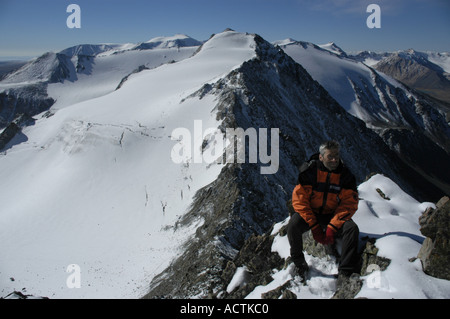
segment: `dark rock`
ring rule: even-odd
[[[37,84],[30,84],[20,88],[9,89],[0,93],[0,128],[5,127],[15,119],[22,114],[27,114],[31,116],[34,116],[49,109],[55,102],[55,100],[47,96],[47,83],[39,83]]]
[[[42,297],[26,294],[23,293],[19,291],[15,291],[9,294],[4,297],[1,297],[0,299],[22,299],[20,300],[27,299],[50,299],[47,297]]]
[[[380,188],[377,188],[376,190],[382,198],[386,200],[390,200],[390,198],[385,195]]]
[[[25,126],[34,125],[35,121],[34,119],[27,114],[23,113],[24,114],[18,114],[14,120],[6,127],[0,135],[0,150],[1,150],[6,147],[6,146],[17,134],[21,132],[22,128]]]
[[[270,235],[270,232],[260,236],[254,235],[247,239],[233,262],[229,262],[226,267],[222,276],[225,282],[230,282],[237,268],[245,265],[248,269],[249,273],[249,281],[248,279],[245,285],[226,295],[225,298],[233,299],[236,298],[242,298],[249,294],[256,287],[260,285],[268,285],[273,279],[271,275],[273,269],[282,269],[284,265],[284,260],[276,253],[272,253],[271,249],[275,235]],[[278,295],[274,298],[281,296],[286,287],[270,294],[269,293],[263,298],[273,299],[272,297],[276,294]]]
[[[436,209],[428,208],[419,219],[420,229],[422,234],[427,237],[424,242],[419,252],[418,256],[421,260],[424,272],[434,277],[450,280],[450,269],[448,266],[450,263],[450,201],[448,197],[444,197],[436,204]]]
[[[18,132],[20,132],[20,127],[16,124],[14,122],[10,124],[9,124],[0,135],[0,150],[1,150],[15,137]]]
[[[281,299],[297,299],[297,297],[291,290],[287,289],[283,292],[283,293],[281,297]]]
[[[333,296],[332,299],[354,299],[357,294],[358,294],[362,287],[363,283],[359,276],[359,274],[352,274],[350,277],[345,280]]]
[[[262,294],[262,299],[278,299],[282,296],[282,299],[297,299],[297,296],[289,290],[287,288],[291,285],[290,281],[287,281],[286,283],[281,286],[277,287],[277,288],[270,291]]]
[[[377,255],[378,249],[375,245],[375,239],[369,238],[363,251],[361,257],[362,264],[360,274],[363,275],[367,275],[369,266],[374,265],[378,266],[380,271],[386,270],[389,265],[391,261],[390,259],[383,257]]]
[[[257,273],[262,272],[276,268],[280,268],[282,261],[278,254],[272,254],[271,249],[274,240],[274,236],[269,236],[265,235],[259,236],[252,235],[245,243],[238,255],[235,261],[239,264],[244,264],[248,267],[251,272]]]

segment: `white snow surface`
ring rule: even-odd
[[[419,229],[418,218],[429,207],[434,207],[433,203],[420,203],[407,194],[388,178],[382,175],[375,175],[369,180],[360,185],[358,189],[360,198],[359,207],[353,219],[357,224],[360,230],[360,237],[370,236],[377,239],[375,246],[379,249],[378,255],[392,260],[385,272],[377,270],[361,278],[364,285],[356,298],[386,299],[396,298],[407,299],[446,299],[450,298],[450,281],[435,278],[425,274],[422,269],[420,260],[410,261],[410,259],[417,256],[424,238]],[[290,264],[286,269],[280,271],[274,270],[273,276],[274,280],[266,286],[258,286],[245,298],[252,299],[261,299],[261,294],[276,288],[292,279],[292,285],[290,289],[300,299],[327,299],[332,297],[336,291],[336,280],[335,276],[338,272],[338,266],[334,257],[318,258],[305,254],[306,260],[310,267],[310,271],[305,286],[301,283],[299,277],[294,276],[294,265]],[[278,253],[282,258],[287,258],[290,254],[290,248],[287,236],[282,236],[278,234],[275,238],[271,250]],[[240,276],[234,277],[233,288],[246,283],[241,269]],[[280,228],[290,222],[289,218],[275,225],[272,235],[277,234]],[[381,190],[390,200],[383,199],[376,189]],[[238,283],[237,278],[243,280]]]
[[[170,138],[174,128],[184,127],[193,132],[194,120],[202,120],[203,128],[217,127],[214,96],[186,98],[207,83],[212,83],[255,56],[253,36],[231,32],[225,32],[217,35],[208,41],[200,52],[177,63],[167,64],[132,75],[118,91],[111,91],[111,86],[77,96],[63,97],[62,91],[75,91],[76,81],[73,88],[53,87],[53,94],[62,94],[51,117],[36,116],[36,124],[22,130],[27,139],[18,144],[13,140],[11,146],[0,155],[0,254],[0,297],[25,288],[27,294],[57,298],[138,298],[145,294],[153,277],[163,271],[180,252],[181,245],[190,238],[203,221],[185,228],[174,228],[176,221],[188,210],[196,191],[215,180],[220,172],[222,165],[193,164],[175,164],[171,159],[171,151],[176,142]],[[66,282],[74,273],[70,272],[72,263],[79,266],[81,288],[70,289]],[[103,69],[103,79],[107,78],[108,63],[117,63],[106,59],[94,66]],[[89,80],[81,81],[79,90],[87,89]],[[121,58],[110,55],[110,59]]]
[[[446,73],[450,73],[450,53],[448,52],[439,53],[433,52],[427,52],[428,59],[433,63],[441,67]]]
[[[335,43],[331,42],[326,44],[320,45],[319,46],[319,47],[332,53],[338,55],[343,55],[344,53]]]
[[[62,83],[55,83],[49,84],[47,91],[48,95],[56,101],[52,108],[54,111],[76,103],[85,101],[100,97],[115,91],[123,78],[129,75],[143,65],[150,70],[172,61],[180,61],[192,56],[198,47],[184,47],[178,49],[168,48],[145,50],[131,50],[125,51],[115,54],[104,54],[91,58],[92,62],[86,61],[82,62],[87,66],[87,70],[77,74],[75,79],[66,80]],[[76,56],[71,59],[75,66],[79,58]]]
[[[314,79],[321,84],[340,105],[350,114],[362,120],[367,124],[382,122],[385,123],[397,123],[397,125],[405,125],[398,113],[398,110],[392,110],[386,104],[376,85],[374,77],[374,70],[369,68],[366,64],[347,58],[341,56],[335,47],[334,43],[324,45],[320,47],[308,42],[290,42],[287,40],[275,42],[276,44],[281,45],[282,49],[298,63],[302,65]],[[366,89],[365,93],[369,94],[375,99],[371,106],[374,110],[368,110],[367,107],[361,104],[356,94],[354,85]],[[381,73],[376,73],[381,77],[396,88],[404,88],[399,82]]]
[[[152,44],[159,48],[166,48],[179,47],[180,45],[184,47],[192,47],[199,46],[200,42],[186,35],[180,34],[176,34],[175,36],[167,37],[156,37],[144,43],[151,44]]]

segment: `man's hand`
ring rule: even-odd
[[[320,225],[316,225],[315,227],[311,229],[314,240],[319,243],[324,244],[325,244],[325,234],[324,234]]]
[[[335,234],[336,232],[333,227],[329,226],[328,225],[326,232],[324,240],[324,244],[326,245],[330,245],[334,243],[335,239]]]

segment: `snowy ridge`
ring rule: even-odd
[[[301,42],[296,42],[281,46],[284,51],[305,68],[315,80],[319,82],[339,103],[346,111],[365,122],[367,127],[373,130],[382,137],[386,144],[410,165],[412,169],[423,168],[423,176],[433,182],[444,194],[450,190],[450,175],[438,173],[434,168],[436,164],[425,157],[416,155],[422,153],[424,148],[429,148],[428,153],[436,154],[435,158],[441,163],[448,162],[450,158],[450,128],[447,122],[445,113],[437,104],[418,94],[392,78],[367,66],[363,63],[350,58],[343,57],[319,48],[313,44]],[[428,63],[424,54],[420,54],[414,51],[403,53],[411,55]],[[391,56],[383,60],[388,65],[387,60],[395,58]]]
[[[176,35],[171,37],[157,37],[136,46],[134,49],[151,49],[155,48],[164,49],[170,48],[191,47],[198,47],[203,43],[186,35],[180,34]]]
[[[143,66],[148,69],[154,69],[166,63],[180,61],[190,57],[195,52],[197,48],[182,48],[178,50],[174,49],[132,50],[126,51],[117,54],[111,54],[92,57],[77,56],[72,58],[73,65],[77,66],[76,80],[72,81],[65,81],[48,85],[48,95],[57,100],[52,109],[59,109],[75,103],[85,101],[111,93],[116,89],[123,78],[129,75],[141,66]]]
[[[264,176],[259,173],[258,166],[247,164],[226,166],[215,181],[206,187],[197,195],[192,208],[182,223],[194,220],[202,215],[206,222],[198,228],[196,235],[179,258],[152,281],[147,298],[189,298],[226,297],[228,292],[234,284],[229,287],[232,277],[228,278],[234,268],[240,269],[238,276],[257,278],[251,283],[266,281],[272,268],[265,250],[254,252],[260,246],[258,240],[246,245],[249,238],[258,238],[272,227],[273,222],[286,219],[286,204],[297,179],[299,162],[316,152],[317,146],[326,138],[338,138],[343,144],[342,157],[360,182],[371,172],[383,172],[403,185],[412,185],[413,181],[405,182],[416,173],[411,171],[404,175],[405,168],[379,137],[363,123],[348,113],[298,64],[282,50],[255,36],[257,56],[214,84],[203,87],[195,96],[218,96],[218,106],[224,127],[281,127],[279,154],[280,170],[277,174]],[[243,297],[248,285],[231,297]],[[334,283],[332,276],[329,272],[334,268],[331,264],[326,275]],[[251,274],[245,271],[244,265],[253,270]],[[251,247],[242,255],[243,247]],[[270,269],[261,269],[267,264]],[[331,289],[326,295],[333,294]]]
[[[57,53],[50,52],[28,63],[18,70],[6,76],[0,83],[0,91],[10,95],[10,99],[20,97],[32,85],[40,84],[46,94],[37,95],[36,99],[50,98],[56,101],[53,111],[69,105],[99,97],[112,92],[116,89],[123,79],[142,67],[152,69],[167,63],[177,62],[192,56],[202,43],[185,35],[177,35],[172,37],[160,37],[141,44],[84,44],[68,48]],[[4,121],[14,118],[14,114],[1,114],[5,117],[10,117]],[[31,110],[29,115],[35,115]]]
[[[84,45],[79,45],[68,48],[58,52],[65,55],[69,57],[73,57],[78,55],[91,56],[96,56],[100,54],[108,52],[109,55],[115,52],[125,51],[124,50],[130,49],[135,45],[129,44],[82,44]]]
[[[296,42],[282,46],[283,50],[297,62],[301,64],[311,75],[316,80],[351,114],[369,124],[376,123],[394,123],[398,125],[406,125],[401,122],[401,116],[398,110],[391,108],[383,102],[384,96],[375,90],[376,87],[374,71],[363,64],[350,59],[341,58],[328,50],[317,50],[318,47],[309,43]],[[356,92],[362,88],[366,88],[370,91],[364,93],[372,95],[376,102],[371,109],[367,109],[367,105],[362,104]],[[391,82],[397,87],[402,87],[400,83],[396,82]]]
[[[29,139],[0,156],[1,180],[0,200],[3,204],[0,237],[0,252],[8,262],[2,264],[0,278],[2,295],[25,287],[34,294],[56,298],[134,298],[142,296],[150,279],[165,268],[179,252],[179,247],[192,236],[201,221],[174,232],[173,225],[188,208],[196,191],[214,180],[220,171],[221,165],[210,166],[205,164],[177,165],[172,162],[170,156],[173,145],[170,135],[175,127],[185,127],[193,131],[194,120],[201,119],[205,127],[215,127],[219,125],[213,112],[215,103],[213,98],[182,100],[205,84],[216,80],[255,55],[252,37],[230,32],[213,37],[198,54],[191,58],[134,75],[118,90],[102,97],[65,107],[51,117],[42,119],[22,131]],[[65,269],[71,264],[79,264],[82,272],[82,289],[67,289]],[[179,77],[179,74],[191,74],[190,78]]]
[[[333,42],[330,42],[330,43],[319,45],[319,47],[330,52],[335,54],[339,56],[345,57],[347,56],[344,50],[343,50]]]
[[[68,58],[64,55],[51,52],[49,52],[31,61],[18,70],[11,74],[1,81],[2,85],[0,87],[0,91],[4,87],[8,88],[11,87],[17,87],[35,83],[57,81],[59,75],[63,78],[70,76],[67,64]]]

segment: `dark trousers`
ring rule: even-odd
[[[343,224],[342,228],[336,233],[336,238],[342,238],[342,250],[339,265],[339,271],[348,273],[357,272],[358,260],[358,254],[359,228],[353,220],[349,220]],[[290,251],[292,260],[296,265],[300,265],[305,260],[303,252],[303,241],[302,237],[303,233],[309,230],[309,226],[297,212],[291,216],[288,226],[288,237],[291,248]],[[332,217],[331,215],[321,215],[317,216],[319,224],[324,227],[329,223]]]

